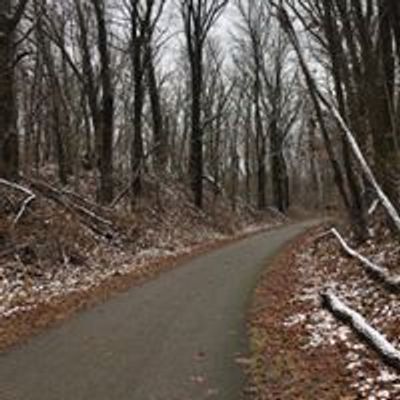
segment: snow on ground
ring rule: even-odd
[[[217,200],[211,190],[205,190],[205,212],[194,207],[184,185],[175,179],[157,182],[157,191],[149,189],[149,196],[133,211],[123,202],[111,209],[94,204],[95,180],[89,175],[80,188],[79,196],[65,194],[70,192],[48,186],[53,190],[57,190],[58,202],[38,191],[36,199],[26,210],[22,218],[14,225],[15,217],[26,195],[5,185],[0,187],[0,339],[6,328],[1,324],[5,318],[9,322],[20,314],[27,314],[39,305],[50,305],[58,299],[65,299],[70,294],[92,293],[92,289],[101,288],[114,277],[118,278],[147,276],[158,271],[164,263],[171,264],[177,258],[201,250],[206,243],[210,244],[257,232],[281,223],[281,219],[271,213],[260,213],[238,200],[235,213],[230,202],[221,196]],[[84,219],[74,208],[60,206],[68,201],[86,209],[99,220],[107,220],[106,228],[101,224],[92,230],[86,214]],[[111,225],[113,234],[111,238],[98,233]],[[51,176],[42,178],[46,185],[52,181]],[[152,186],[152,181],[145,182]]]
[[[344,256],[336,239],[330,237],[315,241],[297,257],[296,262],[301,277],[296,294],[293,299],[294,309],[299,311],[285,320],[283,325],[288,328],[300,325],[307,330],[307,339],[305,348],[310,350],[326,346],[337,346],[345,360],[351,381],[351,386],[358,394],[358,398],[372,400],[400,399],[400,375],[380,361],[375,353],[368,349],[351,331],[347,326],[338,321],[326,310],[321,307],[320,293],[330,288],[342,301],[365,317],[369,324],[383,334],[396,349],[400,349],[400,296],[389,293],[365,274],[359,263],[352,259]],[[390,239],[390,235],[386,235],[386,243],[378,243],[373,239],[357,250],[383,267],[395,271],[399,261],[392,253],[399,254],[398,244]]]
[[[101,257],[105,262],[96,264],[84,265],[68,265],[67,259],[64,268],[59,268],[35,275],[35,271],[30,270],[17,260],[13,263],[9,263],[0,267],[0,316],[9,317],[21,311],[26,311],[34,307],[39,303],[51,303],[53,299],[78,291],[83,292],[100,285],[105,281],[114,276],[123,276],[145,267],[150,263],[168,257],[185,255],[193,251],[193,247],[174,248],[173,251],[161,248],[152,248],[141,251],[137,255],[121,254],[117,255],[112,251],[102,251]],[[14,273],[15,270],[19,271],[15,277]],[[209,240],[217,239],[210,236]],[[220,240],[224,237],[218,234]]]
[[[259,225],[253,224],[234,235],[223,234],[209,230],[198,233],[191,238],[192,244],[188,238],[180,244],[173,238],[164,235],[165,242],[159,241],[158,247],[151,247],[141,250],[134,254],[110,247],[99,247],[92,252],[92,262],[75,265],[66,256],[63,267],[42,270],[40,266],[26,265],[17,257],[13,261],[8,260],[5,264],[0,264],[0,318],[9,318],[18,313],[30,311],[39,304],[51,303],[53,300],[75,292],[85,292],[99,286],[104,282],[115,276],[125,276],[141,270],[145,271],[148,266],[166,259],[172,259],[196,252],[204,243],[216,242],[231,239],[237,236],[255,233],[273,227],[273,223],[264,223]],[[147,236],[154,236],[150,231]]]

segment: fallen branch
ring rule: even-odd
[[[382,204],[398,230],[400,231],[400,217],[396,209],[388,197],[384,192],[378,183],[368,163],[363,155],[361,150],[353,134],[348,126],[342,117],[337,109],[332,105],[320,94],[325,105],[328,107],[346,136],[356,158],[357,159],[364,174],[368,180],[374,188]]]
[[[377,265],[370,260],[364,256],[360,254],[355,250],[351,248],[337,230],[334,227],[331,231],[333,235],[337,238],[341,245],[343,249],[347,254],[361,262],[362,265],[368,274],[377,281],[381,283],[388,289],[395,292],[400,292],[400,276],[390,276],[387,270]]]
[[[124,197],[130,192],[132,184],[128,184],[116,197],[111,204],[111,208],[115,208]]]
[[[38,181],[32,181],[32,185],[39,191],[43,194],[46,194],[53,199],[63,204],[67,204],[72,208],[84,215],[103,225],[112,226],[112,222],[100,216],[87,208],[80,205],[69,199],[64,197],[63,193],[54,187],[46,183]]]
[[[32,194],[32,195],[26,198],[23,203],[20,209],[13,222],[13,226],[15,226],[19,221],[20,220],[29,204],[36,199],[36,195],[34,194]]]
[[[33,192],[27,188],[13,182],[8,181],[4,179],[0,179],[0,184],[8,187],[17,191],[18,191],[22,192],[28,196],[32,196],[33,194]]]
[[[88,209],[92,208],[96,210],[103,211],[101,210],[107,211],[111,211],[111,209],[102,205],[96,203],[87,199],[80,195],[70,190],[62,189],[60,193],[73,199],[74,203],[79,202],[84,208]]]
[[[132,182],[136,181],[142,174],[143,171],[139,167],[138,169],[135,173],[130,179],[130,183],[118,194],[112,202],[110,206],[111,208],[115,208],[122,200],[126,196],[131,193],[132,186]]]
[[[21,219],[29,204],[36,199],[36,195],[30,190],[18,184],[2,179],[0,179],[0,184],[6,186],[11,189],[19,191],[23,193],[27,196],[25,200],[23,202],[16,216],[13,221],[13,226],[15,226],[19,221]]]
[[[380,202],[379,199],[376,199],[371,205],[368,211],[368,215],[370,216],[374,214],[374,213],[378,207]]]
[[[321,294],[322,303],[324,307],[330,311],[333,315],[346,324],[370,347],[378,354],[385,363],[399,371],[400,371],[400,353],[383,335],[370,325],[368,323],[363,316],[346,305],[336,296],[330,291]]]
[[[32,187],[46,197],[52,200],[74,214],[79,218],[80,222],[84,224],[88,227],[95,233],[108,238],[108,239],[115,236],[112,222],[106,219],[85,207],[83,207],[64,195],[62,192],[46,183],[36,180],[29,179],[29,181]]]

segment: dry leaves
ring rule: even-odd
[[[267,272],[257,291],[249,325],[253,349],[253,365],[248,368],[251,378],[252,391],[255,399],[356,399],[383,400],[400,398],[400,376],[386,366],[345,326],[335,320],[330,313],[321,308],[319,293],[325,288],[330,287],[352,307],[361,313],[375,327],[385,334],[395,346],[400,347],[400,296],[389,293],[368,277],[356,261],[343,255],[339,245],[334,238],[318,239],[323,231],[319,231],[302,240],[287,253],[276,260],[273,269]],[[375,258],[382,266],[396,271],[400,262],[398,245],[380,219],[373,227],[376,236],[358,249],[361,253]]]

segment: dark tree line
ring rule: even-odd
[[[89,176],[95,180],[97,202],[108,205],[125,200],[135,208],[156,188],[147,182],[185,181],[196,207],[210,206],[209,187],[215,203],[222,196],[229,198],[234,209],[239,200],[266,210],[270,205],[285,214],[293,203],[316,207],[337,202],[331,185],[334,181],[343,205],[361,232],[365,232],[367,209],[374,197],[373,189],[355,161],[351,147],[329,111],[329,105],[333,105],[351,129],[385,191],[396,206],[400,204],[399,138],[400,98],[398,90],[400,47],[400,7],[395,0],[284,0],[280,1],[208,0],[68,0],[62,3],[51,0],[1,0],[0,8],[0,177],[14,181],[23,176],[40,175],[54,170],[60,186],[71,185],[79,192]]]

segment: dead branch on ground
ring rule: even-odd
[[[343,303],[341,300],[330,291],[325,291],[321,296],[323,306],[330,311],[333,315],[351,328],[367,345],[373,349],[386,364],[400,371],[400,351],[395,348],[386,338],[366,321],[363,316]]]
[[[19,221],[22,217],[30,203],[31,203],[36,199],[36,195],[29,189],[13,182],[8,181],[4,179],[0,179],[0,184],[9,188],[23,193],[27,196],[23,202],[16,216],[13,221],[13,226],[15,226]]]
[[[339,241],[343,249],[347,254],[361,262],[362,266],[369,275],[378,282],[383,284],[388,290],[395,292],[400,292],[400,276],[390,276],[387,270],[377,265],[364,256],[358,253],[357,251],[350,247],[344,239],[336,229],[332,229],[331,232]]]

